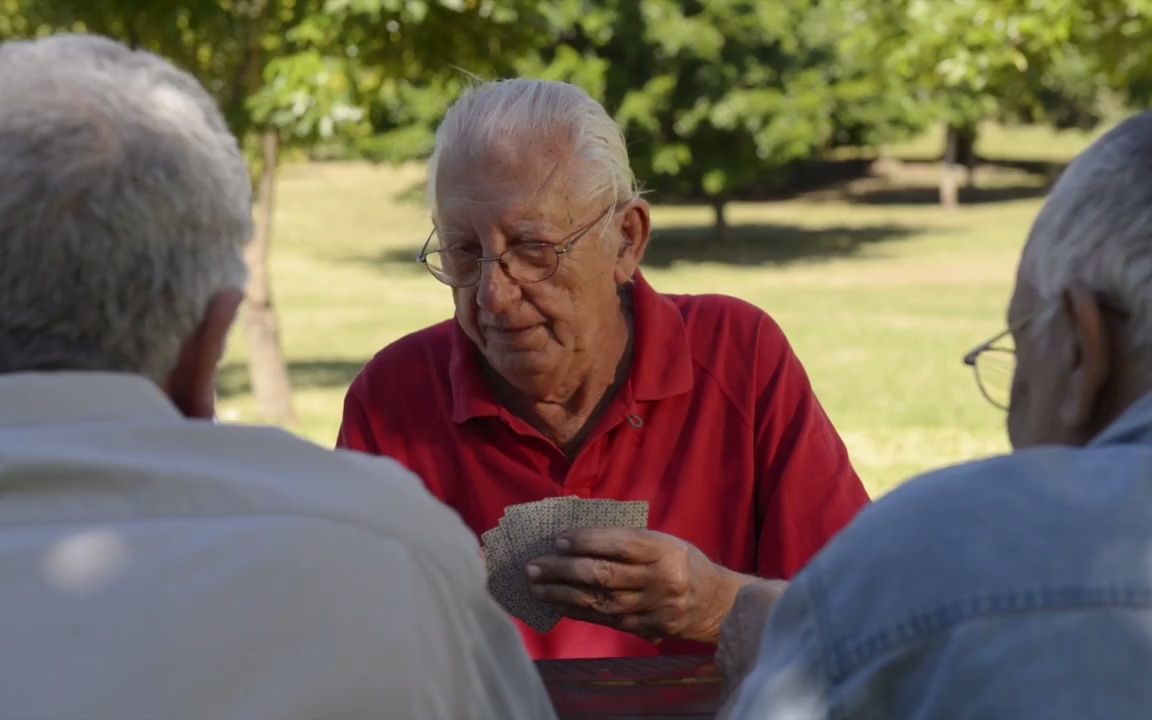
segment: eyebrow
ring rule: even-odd
[[[508,233],[509,240],[513,240],[541,242],[562,242],[562,239],[556,239],[560,234],[553,226],[536,223],[523,223],[512,228],[512,232]]]

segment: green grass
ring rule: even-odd
[[[770,312],[787,332],[870,491],[876,495],[929,468],[1006,450],[1002,413],[983,401],[960,358],[967,349],[1001,329],[1017,255],[1039,202],[1035,180],[991,172],[980,183],[1006,187],[1016,199],[972,205],[950,214],[928,203],[802,199],[787,202],[736,204],[730,208],[731,236],[721,248],[707,241],[711,212],[702,207],[656,205],[653,216],[656,233],[647,276],[658,289],[669,292],[722,292],[745,298]],[[421,170],[352,164],[294,165],[283,169],[274,243],[274,284],[301,417],[301,433],[330,446],[338,426],[344,388],[365,361],[385,343],[451,315],[450,295],[413,260],[430,227],[422,206],[394,197],[421,180]],[[222,372],[220,408],[224,419],[258,421],[246,384],[242,337],[235,337]],[[1086,136],[1064,134],[1035,140],[1036,130],[1024,129],[1017,144],[999,128],[989,140],[1003,147],[1042,147],[1041,159],[1067,159],[1086,143]],[[927,185],[917,198],[931,197]]]

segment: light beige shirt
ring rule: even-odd
[[[517,720],[554,717],[547,695],[510,622],[489,597],[475,539],[453,512],[434,500],[415,477],[390,460],[328,451],[272,428],[219,426],[183,418],[155,386],[137,377],[101,374],[0,374],[0,716],[22,720],[317,719]]]

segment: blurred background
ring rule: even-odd
[[[0,41],[66,31],[97,32],[164,55],[198,77],[215,94],[252,164],[258,232],[248,259],[254,275],[243,317],[220,375],[220,417],[229,422],[271,422],[290,427],[326,446],[334,441],[345,389],[365,361],[387,342],[451,315],[451,296],[414,259],[431,226],[422,193],[423,168],[439,118],[470,81],[520,75],[576,82],[604,104],[626,131],[634,168],[654,202],[654,239],[646,265],[649,278],[662,292],[725,293],[748,299],[773,315],[790,337],[870,491],[877,496],[927,468],[1006,450],[1002,413],[983,400],[961,358],[970,347],[1001,330],[1017,256],[1046,189],[1072,157],[1119,118],[1145,106],[1152,91],[1152,65],[1142,57],[1152,32],[1152,0],[188,0],[0,0]]]

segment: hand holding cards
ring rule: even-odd
[[[553,553],[531,560],[526,568],[531,596],[552,605],[564,617],[602,625],[655,641],[671,637],[705,643],[715,643],[719,638],[721,626],[741,586],[758,579],[729,570],[711,561],[700,549],[680,538],[650,529],[618,528],[568,530],[555,542]]]
[[[587,500],[575,497],[562,497],[509,506],[497,526],[482,535],[491,593],[505,610],[539,632],[549,632],[563,616],[554,606],[535,598],[530,591],[524,568],[529,561],[554,552],[556,537],[568,530],[579,528],[646,528],[648,521],[648,503],[643,501]]]

